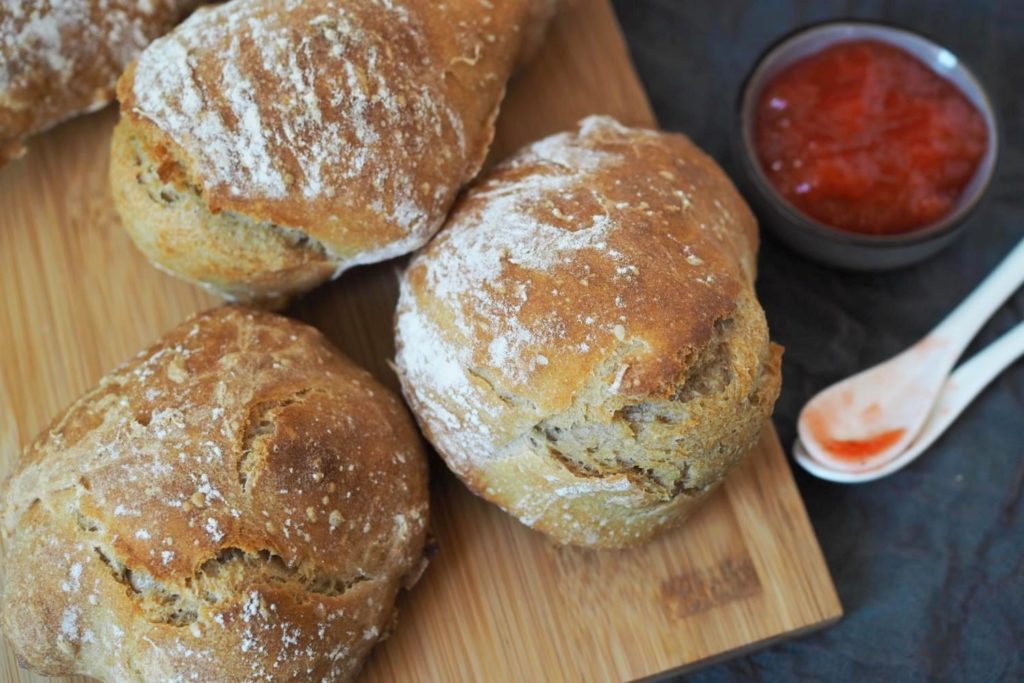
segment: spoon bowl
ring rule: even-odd
[[[801,441],[816,458],[839,470],[856,471],[870,468],[879,461],[891,458],[906,448],[918,434],[958,354],[946,340],[930,335],[894,358],[831,386],[814,397],[803,409],[798,420],[798,430]]]

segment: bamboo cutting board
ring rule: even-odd
[[[376,650],[367,664],[364,681],[609,681],[635,679],[684,668],[829,624],[842,614],[839,602],[774,430],[769,427],[745,464],[686,526],[637,550],[601,552],[559,548],[469,493],[434,460],[432,516],[440,551],[416,590],[400,599],[401,623],[395,635]],[[109,135],[117,114],[111,108],[33,139],[28,158],[0,169],[0,363],[0,474],[11,472],[20,449],[56,414],[106,372],[193,312],[215,304],[210,297],[151,268],[134,249],[112,211],[106,179]],[[568,0],[537,60],[513,82],[501,116],[493,157],[500,158],[526,142],[567,127],[586,114],[609,113],[630,124],[655,124],[607,0]],[[395,262],[358,269],[301,301],[290,313],[316,325],[346,352],[391,387],[398,385],[386,362],[393,355],[391,322],[397,287]],[[42,680],[19,669],[5,643],[2,681]]]

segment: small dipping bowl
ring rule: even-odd
[[[747,194],[768,228],[793,249],[822,263],[852,270],[879,271],[902,267],[928,258],[953,242],[966,228],[965,220],[978,205],[988,188],[996,166],[999,136],[992,105],[981,84],[954,54],[941,46],[913,32],[879,23],[843,20],[813,25],[786,36],[767,50],[758,61],[742,87],[738,110],[738,134],[734,136],[735,152],[746,175]],[[755,135],[757,107],[763,88],[781,71],[793,63],[835,44],[854,40],[874,40],[890,44],[911,54],[959,89],[978,110],[988,129],[987,148],[974,174],[951,211],[938,220],[903,234],[861,234],[840,229],[817,220],[791,205],[769,180],[757,154]]]

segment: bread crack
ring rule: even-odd
[[[165,207],[192,201],[203,196],[204,192],[188,175],[181,163],[166,149],[162,147],[147,149],[144,141],[133,135],[128,141],[133,151],[133,161],[136,167],[135,175],[137,182],[143,186],[150,199],[155,203]],[[212,214],[218,214],[224,224],[235,226],[245,229],[277,234],[289,247],[314,255],[322,256],[335,263],[340,262],[340,257],[329,249],[325,244],[302,229],[285,226],[269,221],[255,220],[237,212],[213,210],[202,203],[202,210]]]
[[[726,336],[735,324],[732,318],[723,318],[715,321],[713,335],[711,340],[682,378],[677,383],[678,387],[672,396],[672,400],[685,403],[701,397],[720,392],[733,381],[733,369],[730,362],[730,355]]]
[[[612,453],[612,461],[602,462],[593,457],[603,445],[592,445],[583,447],[583,451],[589,458],[575,458],[567,452],[579,451],[580,444],[573,442],[572,428],[568,430],[555,426],[544,426],[543,422],[535,427],[530,439],[535,448],[546,448],[549,456],[574,475],[583,478],[602,478],[619,475],[624,475],[635,486],[668,501],[679,495],[694,495],[699,489],[685,485],[688,466],[684,463],[679,465],[680,476],[670,485],[663,481],[653,469],[646,468],[634,462],[626,455],[617,451]],[[607,441],[615,440],[610,437]]]
[[[312,389],[306,388],[286,397],[257,403],[249,408],[237,463],[238,480],[241,491],[246,492],[254,479],[261,461],[258,451],[268,436],[276,432],[275,418],[284,409],[301,401]]]
[[[187,626],[198,621],[204,611],[235,600],[251,586],[297,586],[307,594],[329,597],[341,596],[358,584],[373,579],[362,571],[349,578],[320,572],[308,563],[291,566],[270,549],[248,551],[235,547],[225,548],[199,566],[192,575],[170,581],[159,580],[143,569],[129,567],[107,546],[97,542],[92,547],[97,556],[109,569],[115,580],[124,586],[132,600],[139,606],[148,621],[178,627]]]
[[[687,368],[662,394],[663,398],[651,397],[641,401],[616,405],[623,398],[606,390],[607,377],[613,375],[638,348],[629,342],[620,346],[595,374],[596,382],[579,393],[573,406],[562,413],[548,417],[533,426],[529,439],[535,451],[547,454],[576,477],[599,478],[623,475],[635,486],[665,502],[682,495],[696,496],[704,491],[704,486],[696,485],[676,432],[685,431],[685,425],[691,419],[692,403],[724,392],[735,380],[728,344],[728,336],[735,323],[730,315],[715,321],[712,337],[691,362],[683,364]]]
[[[485,371],[481,368],[466,367],[466,373],[484,383],[494,395],[511,408],[515,408],[525,404],[533,405],[524,399],[498,389],[495,385],[494,381],[485,375]]]
[[[310,561],[290,565],[271,549],[247,550],[236,547],[225,547],[199,565],[192,575],[165,580],[158,579],[144,569],[129,566],[103,538],[105,527],[99,522],[78,509],[76,513],[77,526],[84,534],[92,537],[91,546],[96,556],[109,570],[115,581],[124,586],[129,596],[142,611],[148,621],[178,627],[187,626],[199,620],[203,611],[234,600],[251,586],[298,586],[305,594],[332,597],[341,596],[358,584],[375,579],[361,570],[350,576],[320,572]]]

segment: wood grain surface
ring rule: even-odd
[[[434,458],[432,516],[440,551],[420,584],[400,601],[400,625],[395,635],[376,650],[367,665],[363,681],[610,681],[636,679],[683,668],[831,623],[842,610],[774,430],[769,427],[748,460],[686,526],[637,550],[602,552],[557,547],[470,494]],[[0,169],[0,370],[0,474],[11,472],[20,450],[53,416],[115,366],[193,312],[216,304],[209,296],[150,267],[135,250],[112,211],[107,182],[108,142],[116,113],[110,108],[31,140],[28,158]],[[501,116],[493,158],[500,158],[530,140],[566,128],[587,113],[608,113],[627,123],[654,125],[653,115],[632,67],[613,13],[606,0],[568,0],[537,60],[513,82]],[[400,261],[357,269],[302,300],[288,312],[319,327],[342,349],[393,388],[398,385],[386,362],[394,355],[391,328]],[[45,680],[19,669],[6,643],[0,671],[3,682]]]

